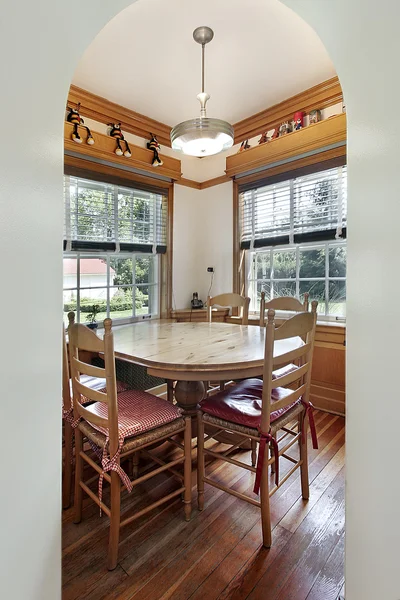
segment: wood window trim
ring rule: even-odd
[[[239,181],[234,178],[233,183],[233,273],[232,277],[233,283],[233,292],[245,295],[246,291],[245,254],[246,250],[242,250],[240,246],[239,213]],[[275,169],[268,170],[268,175],[272,177],[286,173],[288,180],[293,176],[293,171],[305,170],[312,165],[320,165],[322,171],[324,167],[323,163],[327,163],[326,168],[329,168],[329,163],[339,158],[346,157],[346,146],[342,146],[331,150],[315,154],[309,157],[300,159],[284,165],[281,165]],[[240,178],[240,184],[247,183],[252,183],[256,186],[258,182],[262,181],[265,186],[265,172],[255,174],[251,176]],[[329,329],[336,328],[345,328],[346,324],[342,322],[328,321],[323,321],[323,326]],[[249,324],[254,324],[259,321],[254,315],[249,317]],[[233,310],[232,317],[234,322],[236,315]],[[321,322],[317,326],[322,327]]]
[[[170,318],[172,309],[173,254],[173,225],[174,203],[174,186],[172,182],[165,182],[157,179],[153,179],[125,171],[121,172],[117,167],[113,167],[79,159],[78,158],[65,155],[64,160],[64,167],[66,174],[70,175],[128,187],[136,186],[140,189],[158,188],[165,195],[167,203],[167,249],[165,253],[160,255],[160,275],[159,296],[160,318]]]

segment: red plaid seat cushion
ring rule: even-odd
[[[200,407],[202,411],[215,417],[247,427],[256,429],[260,426],[261,418],[262,399],[263,381],[259,379],[247,379],[225,390],[207,398],[200,403]],[[291,390],[279,387],[272,390],[271,403],[271,412],[270,419],[271,423],[279,418],[295,405],[300,399],[281,409],[274,411],[273,406],[274,402],[281,400],[290,394]]]
[[[181,413],[179,409],[170,403],[163,399],[143,391],[137,390],[128,390],[118,394],[118,418],[119,438],[125,438],[140,434],[171,422],[181,417]],[[104,403],[96,402],[87,407],[87,410],[100,417],[107,418],[108,414],[108,406]],[[108,430],[91,423],[93,427],[108,436]]]

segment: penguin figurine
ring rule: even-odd
[[[159,166],[163,165],[163,162],[160,157],[158,152],[161,148],[160,144],[158,142],[156,135],[150,133],[151,137],[151,141],[147,143],[147,148],[153,151],[153,157],[152,166],[156,167]]]
[[[115,150],[115,154],[119,156],[131,157],[132,156],[130,148],[127,141],[125,139],[123,134],[121,130],[121,123],[109,123],[107,129],[107,134],[115,139],[117,144]],[[125,142],[125,151],[122,150],[121,142]]]
[[[79,134],[79,127],[81,126],[86,130],[87,134],[86,143],[93,146],[95,140],[94,139],[89,128],[84,125],[84,119],[79,115],[80,106],[80,102],[75,109],[67,105],[66,121],[73,124],[73,130],[71,136],[72,140],[77,143],[82,144],[82,139]]]

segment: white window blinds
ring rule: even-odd
[[[166,197],[159,193],[130,188],[66,175],[64,181],[65,216],[64,223],[64,250],[101,250],[153,252],[162,253],[166,251],[166,236],[167,206]]]
[[[323,240],[345,237],[346,232],[347,198],[347,175],[346,166],[330,169],[240,192],[239,197],[239,216],[241,236],[241,249],[253,248],[310,241]]]

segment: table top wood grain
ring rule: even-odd
[[[265,328],[224,323],[174,323],[170,321],[158,320],[113,327],[115,353],[117,357],[146,367],[150,374],[171,379],[197,381],[214,377],[223,379],[258,376],[262,373],[265,339]],[[275,343],[276,357],[299,347],[302,343],[300,338],[293,338]]]

